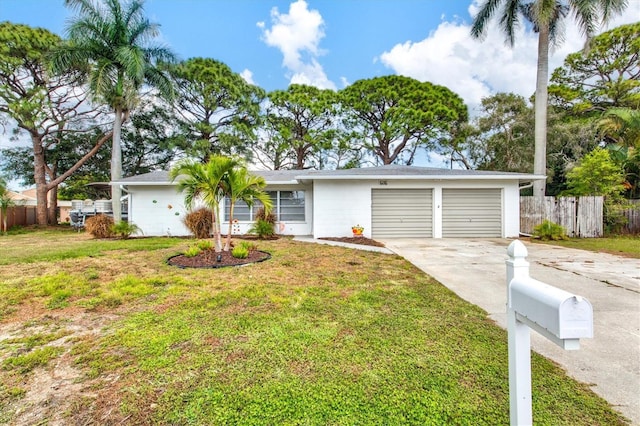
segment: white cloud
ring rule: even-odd
[[[254,80],[253,79],[253,73],[248,69],[244,69],[240,74],[241,77],[249,84],[254,85],[256,84]]]
[[[271,12],[272,28],[265,28],[264,23],[258,23],[258,27],[263,29],[262,39],[267,45],[278,48],[283,55],[283,66],[288,70],[291,83],[302,83],[335,90],[335,84],[329,80],[317,58],[324,54],[319,44],[325,35],[323,18],[317,10],[309,10],[306,1],[298,0],[290,4],[288,14],[280,13],[277,8],[273,8]]]
[[[470,35],[470,25],[456,18],[451,22],[443,20],[439,26],[424,39],[416,42],[410,41],[396,45],[388,51],[382,53],[379,58],[382,63],[398,74],[446,86],[460,95],[473,110],[480,102],[481,98],[499,92],[513,92],[528,98],[534,93],[537,67],[537,34],[522,27],[517,30],[515,44],[512,48],[505,44],[505,38],[495,24],[490,26],[483,41],[472,39]],[[561,65],[567,54],[580,50],[584,44],[584,38],[569,16],[566,22],[564,42],[549,55],[549,72]],[[632,18],[640,8],[640,1],[631,3],[626,13],[612,22],[607,28],[635,21]],[[476,16],[479,0],[474,1],[469,7],[470,16]]]

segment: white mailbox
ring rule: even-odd
[[[564,349],[571,350],[579,349],[580,338],[593,338],[593,310],[588,300],[534,279],[529,276],[529,264],[526,260],[528,251],[522,242],[515,240],[508,246],[507,275],[507,319],[509,366],[510,422],[513,426],[532,425],[531,384],[530,329],[533,329]]]
[[[530,325],[535,324],[536,331],[541,332],[546,335],[549,333],[557,339],[576,339],[593,337],[593,312],[591,304],[588,300],[529,277],[519,277],[513,279],[510,285],[510,308],[514,310],[519,320],[523,320]]]

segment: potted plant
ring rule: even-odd
[[[358,224],[359,225],[352,226],[352,232],[354,237],[360,237],[363,235],[364,227]]]

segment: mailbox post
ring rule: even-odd
[[[585,299],[536,280],[529,276],[529,263],[525,260],[528,254],[526,247],[520,241],[516,240],[509,245],[507,251],[509,258],[506,262],[507,268],[507,319],[509,370],[510,425],[532,425],[531,390],[530,329],[533,329],[566,350],[579,350],[579,338],[593,338],[593,314],[591,304]]]

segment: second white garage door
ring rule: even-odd
[[[442,189],[442,237],[502,237],[502,197],[501,189]]]
[[[372,238],[381,238],[422,237],[432,237],[433,219],[432,189],[372,189]]]

